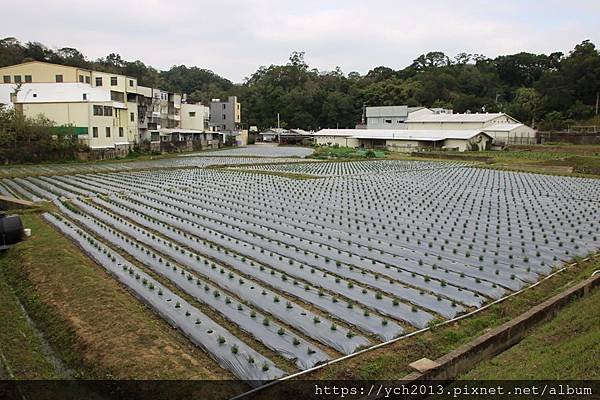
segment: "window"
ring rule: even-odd
[[[390,119],[386,119],[384,122],[387,124],[391,124],[392,122],[392,120]]]
[[[25,75],[25,82],[27,83],[31,83],[32,81],[32,76],[30,75]]]
[[[90,84],[90,78],[89,76],[85,76],[85,83]]]
[[[79,75],[79,82],[82,83],[84,82],[84,77],[83,75]]]
[[[82,95],[84,101],[88,100],[87,99],[87,95],[88,94],[84,93]]]
[[[102,116],[103,114],[103,107],[98,105],[94,105],[93,108],[93,115],[98,116]]]
[[[92,130],[92,134],[94,138],[97,138],[98,136],[98,127],[93,127]]]
[[[36,98],[37,98],[37,93],[33,93],[33,97]]]
[[[111,100],[114,101],[121,102],[121,103],[125,101],[124,93],[122,92],[112,91],[110,92],[111,98]]]
[[[110,138],[111,134],[111,129],[110,127],[106,127],[105,129],[106,133],[106,137],[109,138]]]
[[[14,83],[21,83],[21,76],[19,75],[15,75],[14,78]]]
[[[226,114],[223,114],[222,117],[223,120],[227,119],[226,118]]]
[[[226,104],[222,104],[222,108],[225,109],[226,109]]]
[[[55,77],[56,82],[59,83],[63,82],[63,75],[61,74],[57,74]]]
[[[195,117],[196,116],[196,112],[189,112],[189,117]]]
[[[112,107],[108,106],[104,106],[104,116],[111,116],[113,115],[113,111]]]
[[[117,77],[112,77],[110,78],[111,86],[116,86],[118,83]]]
[[[3,83],[11,83],[11,79],[9,75],[4,75],[3,78]]]
[[[124,135],[124,131],[123,127],[119,127],[119,137],[123,137]]]
[[[135,115],[132,111],[130,114],[130,121],[133,122],[135,121]]]
[[[95,85],[98,86],[102,86],[103,82],[102,84],[102,77],[96,77],[95,80]]]
[[[129,86],[132,87],[134,86],[134,81],[130,79],[129,82]]]

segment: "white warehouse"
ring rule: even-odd
[[[421,113],[418,115],[410,115],[405,122],[406,129],[413,130],[451,130],[474,129],[481,129],[495,139],[495,145],[514,144],[535,144],[536,140],[536,131],[520,122],[514,118],[504,113],[477,113],[455,114],[429,114]]]
[[[315,143],[321,145],[337,145],[341,147],[362,148],[387,148],[392,151],[403,152],[411,152],[426,149],[443,149],[461,151],[473,150],[482,151],[490,148],[492,141],[492,137],[481,129],[467,130],[423,130],[391,129],[387,130],[381,129],[374,130],[364,129],[324,129],[314,133]]]

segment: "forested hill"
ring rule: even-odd
[[[406,68],[398,70],[382,66],[374,68],[365,75],[354,72],[346,74],[338,68],[333,71],[321,71],[312,68],[306,63],[302,52],[293,52],[287,64],[261,67],[241,84],[235,84],[209,70],[197,67],[173,66],[167,71],[160,71],[139,61],[125,61],[117,53],[92,61],[86,59],[82,53],[72,48],[50,49],[39,43],[22,44],[13,38],[0,39],[0,67],[30,60],[39,60],[118,73],[136,77],[141,85],[160,87],[172,91],[188,93],[190,100],[206,102],[211,98],[238,95],[243,107],[243,124],[265,128],[276,124],[276,114],[280,113],[283,126],[310,129],[329,127],[354,127],[360,119],[362,105],[399,105],[453,108],[457,112],[489,112],[504,111],[527,123],[543,129],[555,129],[592,117],[600,84],[600,54],[594,44],[586,40],[567,53],[535,54],[523,52],[491,59],[481,55],[461,53],[452,58],[440,52],[432,52],[419,56]]]

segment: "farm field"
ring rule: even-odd
[[[308,147],[288,146],[278,146],[274,144],[261,143],[263,144],[249,145],[245,147],[226,149],[215,151],[206,151],[199,153],[190,153],[182,154],[178,157],[212,156],[225,156],[248,157],[307,157],[313,153],[313,149]]]
[[[600,145],[577,145],[565,143],[537,145],[515,145],[506,150],[479,152],[474,155],[466,153],[440,152],[420,153],[419,157],[441,159],[450,158],[458,161],[462,160],[467,161],[475,159],[486,160],[486,167],[495,169],[567,176],[596,177],[600,176]],[[397,159],[405,159],[410,156],[399,153],[391,153],[388,158]]]
[[[540,280],[569,259],[598,251],[600,181],[474,168],[464,163],[394,160],[314,163],[287,157],[302,156],[286,154],[279,158],[257,158],[259,153],[161,160],[137,170],[98,169],[74,174],[72,170],[35,173],[0,180],[0,191],[38,202],[51,201],[53,209],[43,219],[72,241],[149,308],[179,330],[230,374],[258,385],[464,314]],[[243,164],[243,169],[312,175],[319,179],[299,180],[273,175],[247,173],[209,166]]]
[[[465,166],[469,164],[456,162],[452,163],[446,162],[446,163],[422,161],[402,161],[380,160],[382,161],[340,162],[300,162],[292,164],[282,164],[278,163],[254,165],[250,164],[241,165],[240,169],[255,171],[265,171],[306,175],[311,175],[323,177],[346,175],[368,174],[372,174],[401,172]]]

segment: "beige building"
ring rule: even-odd
[[[341,147],[362,148],[386,148],[391,151],[404,152],[410,152],[428,149],[441,149],[460,151],[482,151],[490,148],[493,139],[481,129],[469,130],[420,130],[412,131],[405,129],[386,130],[380,129],[325,129],[314,133],[315,142],[320,145],[337,145]]]
[[[25,116],[32,117],[42,114],[59,126],[69,125],[75,129],[81,140],[94,150],[114,150],[117,154],[124,153],[138,140],[137,80],[131,77],[36,61],[0,68],[1,81],[0,86],[0,101],[22,112]]]
[[[92,75],[92,71],[85,69],[37,61],[32,61],[19,64],[0,68],[0,74],[3,84],[34,83],[63,83],[68,82],[75,83],[77,82],[91,84]]]
[[[185,103],[181,105],[181,128],[184,129],[198,130],[201,131],[209,130],[210,108],[201,104],[189,104]]]

